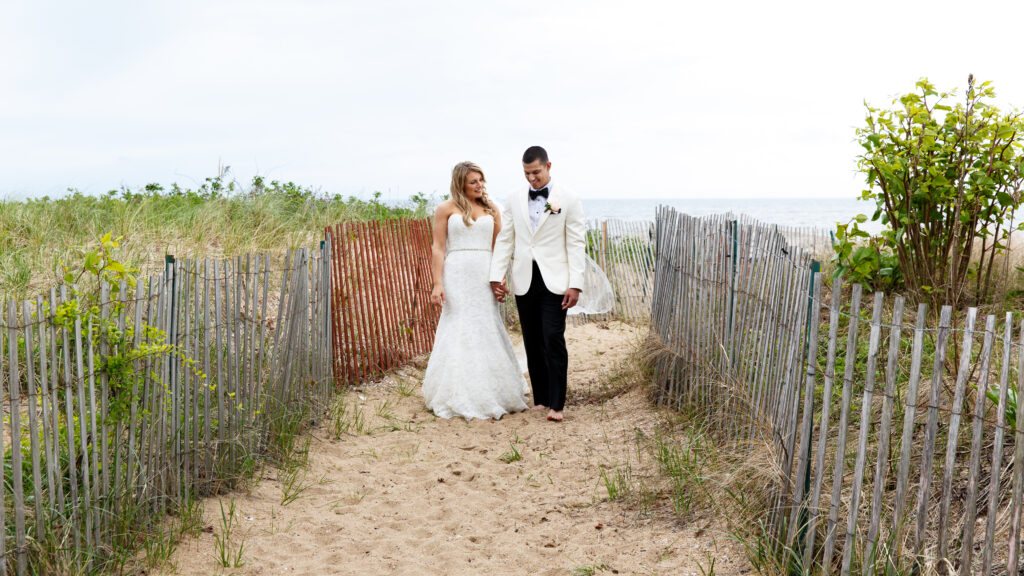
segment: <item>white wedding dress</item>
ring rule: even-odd
[[[454,214],[448,218],[447,252],[443,272],[444,303],[435,335],[433,349],[425,372],[422,389],[427,408],[442,418],[499,418],[505,414],[528,409],[524,392],[526,384],[514,350],[499,313],[498,304],[491,290],[488,277],[491,256],[494,219],[489,215],[482,216],[468,228],[460,215]]]

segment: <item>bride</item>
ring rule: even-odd
[[[451,198],[441,203],[435,213],[433,228],[432,261],[433,285],[430,301],[442,307],[431,355],[425,372],[422,389],[427,408],[442,418],[501,418],[504,414],[526,410],[525,381],[488,280],[488,273],[494,241],[502,225],[498,206],[487,196],[482,168],[471,162],[462,162],[454,167],[450,186]]]

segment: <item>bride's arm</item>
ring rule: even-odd
[[[432,289],[430,299],[433,304],[443,305],[445,298],[443,287],[443,269],[446,252],[446,248],[448,225],[448,218],[451,214],[453,204],[449,201],[445,201],[439,204],[435,212],[432,233],[432,259],[431,263],[432,273]]]
[[[495,207],[501,218],[495,217],[495,232],[492,242],[492,255],[489,278],[492,290],[498,302],[504,302],[509,288],[505,282],[506,274],[514,248],[514,225],[512,219],[510,206],[506,204],[504,213],[501,213],[496,204]]]
[[[490,280],[492,285],[499,284],[503,281],[514,249],[514,225],[511,213],[511,207],[506,204],[504,212],[500,213],[500,220],[496,217],[496,232],[492,244],[492,258],[490,270]]]
[[[501,212],[498,206],[495,204],[494,208],[495,213],[493,216],[494,224],[494,228],[492,238],[492,252],[493,252],[497,238],[502,228],[503,223],[502,220]]]

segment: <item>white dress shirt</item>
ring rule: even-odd
[[[531,229],[535,232],[541,217],[543,215],[548,199],[542,196],[536,196],[538,197],[528,199],[528,207],[531,225]],[[549,197],[551,181],[544,187],[549,187]]]

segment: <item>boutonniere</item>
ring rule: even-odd
[[[561,208],[556,200],[551,200],[545,203],[545,212],[549,212],[552,214],[558,214],[561,212]]]

